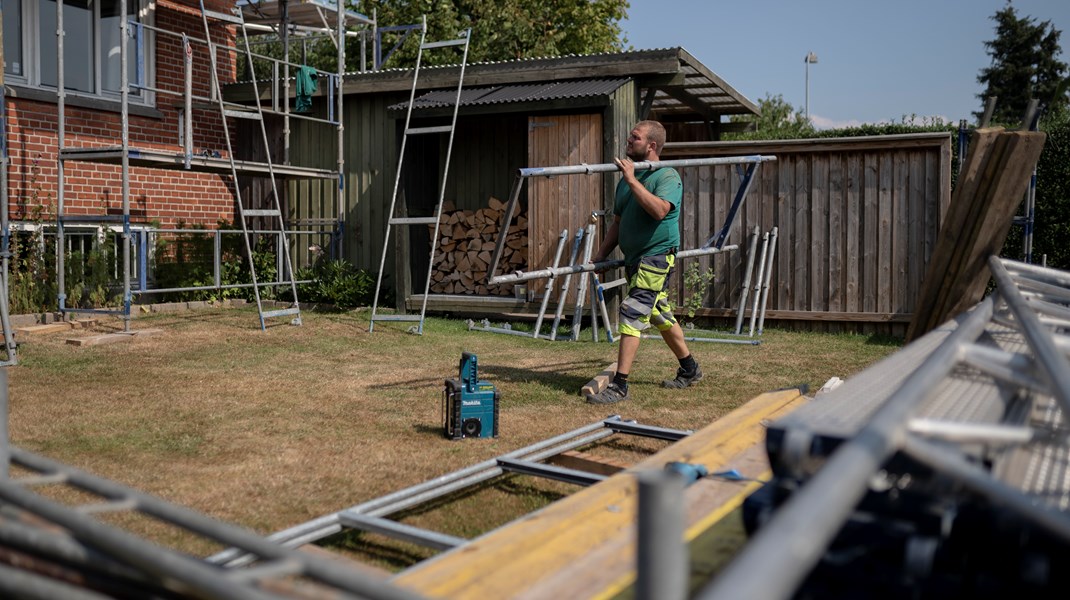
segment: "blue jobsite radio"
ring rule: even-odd
[[[498,408],[499,394],[493,384],[478,380],[478,368],[476,355],[465,351],[460,359],[458,379],[446,379],[443,399],[445,436],[453,440],[470,437],[498,437]]]

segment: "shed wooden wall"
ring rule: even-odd
[[[684,143],[667,145],[664,159],[706,156],[776,155],[777,161],[763,164],[732,230],[728,244],[739,244],[742,251],[694,260],[704,269],[712,265],[717,276],[700,315],[729,316],[727,310],[738,305],[748,233],[757,225],[762,232],[780,228],[769,293],[767,322],[778,321],[793,327],[823,331],[858,330],[902,335],[909,320],[950,199],[951,145],[950,134],[915,134],[911,135],[768,142]],[[685,192],[682,220],[684,249],[698,247],[722,221],[741,180],[732,166],[682,168]],[[683,294],[683,276],[689,261],[682,262],[676,282],[677,294]]]

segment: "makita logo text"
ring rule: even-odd
[[[462,400],[462,406],[481,406],[481,401],[475,400]]]

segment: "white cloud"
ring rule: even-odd
[[[816,129],[818,130],[837,129],[851,127],[857,127],[863,124],[864,122],[856,119],[840,120],[833,119],[816,115],[811,115],[810,119]]]
[[[823,130],[856,127],[868,124],[879,125],[893,123],[902,123],[910,125],[924,126],[942,122],[949,123],[953,121],[943,116],[917,116],[919,115],[904,116],[899,119],[882,119],[875,121],[864,121],[856,119],[851,119],[839,120],[812,114],[810,119],[816,130]]]

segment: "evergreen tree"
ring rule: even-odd
[[[1055,29],[1049,20],[1038,24],[1032,17],[1020,17],[1009,0],[1007,5],[990,18],[996,23],[996,39],[984,42],[992,64],[981,70],[977,80],[985,89],[979,96],[983,109],[974,115],[981,118],[986,97],[994,96],[998,98],[992,118],[992,122],[1017,125],[1031,98],[1039,99],[1042,110],[1057,110],[1067,105],[1067,98],[1063,84],[1066,77],[1067,65],[1059,60],[1061,49],[1059,43],[1061,32]]]

